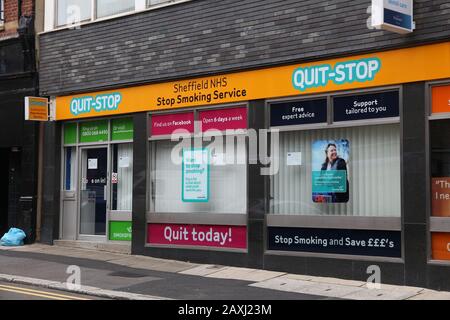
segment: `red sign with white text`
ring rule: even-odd
[[[178,113],[174,114],[154,115],[151,116],[151,130],[150,134],[153,136],[162,135],[171,135],[174,131],[178,129],[182,129],[186,130],[190,133],[194,132],[194,113],[190,112],[191,113]]]
[[[199,119],[202,125],[202,132],[204,132],[211,129],[220,130],[220,131],[230,129],[236,130],[237,129],[247,129],[247,107],[236,107],[238,108],[221,109],[215,110],[201,111],[199,114]]]
[[[247,230],[246,226],[223,226],[201,225],[169,224],[148,224],[147,240],[147,244],[177,245],[214,247],[224,248],[245,249],[247,248]]]

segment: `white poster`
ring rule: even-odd
[[[183,152],[182,177],[182,202],[209,202],[209,153],[207,148],[203,148],[201,149],[184,149]]]
[[[88,159],[88,168],[89,170],[93,170],[98,169],[98,159]]]
[[[119,168],[128,168],[130,165],[130,158],[126,156],[122,156],[124,157],[119,157]]]
[[[287,155],[287,166],[301,166],[302,162],[301,152],[288,152]]]

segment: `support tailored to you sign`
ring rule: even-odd
[[[382,29],[402,34],[409,33],[414,30],[413,13],[413,0],[372,0],[372,26],[378,29]]]
[[[36,121],[48,121],[49,115],[49,102],[47,98],[35,97],[25,97],[25,120]]]
[[[320,253],[341,254],[371,256],[396,257],[401,257],[401,231],[358,230],[336,229],[302,228],[278,227],[268,227],[268,249],[279,251],[291,251]]]
[[[208,148],[196,148],[192,149],[183,149],[182,154],[182,202],[209,202],[209,188],[210,190],[209,181],[209,169],[210,157]]]
[[[393,92],[388,92],[360,95],[336,97],[333,100],[333,122],[373,119],[377,119],[393,117],[399,117],[399,95],[398,91],[391,91]]]

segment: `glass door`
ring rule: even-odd
[[[108,193],[108,151],[107,147],[95,147],[91,148],[85,148],[81,149],[81,161],[80,206],[79,235],[96,236],[106,236],[107,209]]]

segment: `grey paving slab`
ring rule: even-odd
[[[290,292],[296,292],[310,286],[314,285],[314,283],[310,281],[291,279],[284,277],[273,278],[268,280],[250,284],[250,286],[255,287],[268,289],[275,290]]]
[[[228,267],[224,269],[207,275],[205,277],[228,279],[232,279],[248,281],[253,282],[266,280],[284,275],[286,273],[270,271],[253,269],[232,267]]]
[[[228,267],[223,266],[215,265],[206,264],[208,265],[202,265],[179,272],[182,274],[200,276],[206,276],[213,273],[217,272],[222,271],[228,268]]]
[[[251,286],[276,290],[294,292],[305,294],[325,296],[339,298],[352,294],[356,294],[364,289],[354,286],[334,284],[332,283],[325,283],[310,281],[291,279],[288,277],[284,276],[277,278],[268,280],[253,284]]]
[[[367,282],[342,279],[325,277],[313,277],[310,281],[321,283],[325,283],[332,284],[348,286],[357,287],[361,287],[366,285],[366,283]]]
[[[429,290],[422,290],[420,293],[407,299],[408,300],[450,300],[450,292],[441,292]]]
[[[362,300],[404,300],[412,297],[418,294],[418,290],[410,290],[399,288],[395,290],[381,289],[366,289],[343,296],[343,298],[347,299]]]
[[[314,279],[314,277],[312,276],[307,275],[293,274],[287,274],[280,277],[281,278],[285,279],[284,278],[293,280],[297,280],[310,281]]]

